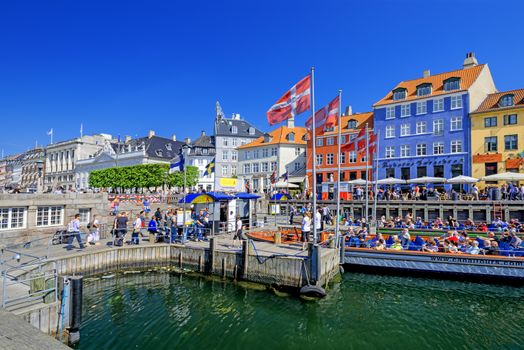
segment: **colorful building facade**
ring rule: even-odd
[[[524,172],[524,89],[489,94],[476,111],[471,114],[472,166],[472,175],[478,178],[504,172]],[[485,185],[481,182],[480,186]]]
[[[374,104],[374,120],[379,142],[379,179],[390,177],[410,179],[426,176],[444,177],[449,178],[460,175],[471,175],[470,111],[476,110],[488,94],[497,91],[487,64],[478,65],[473,54],[468,54],[462,69],[430,76],[429,71],[425,71],[422,78],[401,82],[382,99]]]
[[[322,192],[322,184],[326,182],[334,182],[338,181],[337,174],[338,163],[340,159],[341,167],[341,177],[340,181],[347,181],[366,178],[366,165],[369,165],[369,179],[372,179],[371,155],[369,164],[363,152],[352,151],[348,152],[341,152],[340,157],[337,156],[338,150],[338,126],[326,130],[320,134],[317,131],[316,144],[316,167],[317,193]],[[366,112],[364,113],[349,114],[341,117],[341,122],[342,126],[341,133],[341,145],[344,145],[355,138],[362,128],[365,128],[367,123],[370,132],[373,128],[373,112]],[[312,185],[313,161],[312,141],[311,132],[309,132],[306,153],[307,151],[307,172],[308,182],[310,186]]]

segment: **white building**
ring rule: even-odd
[[[97,152],[86,159],[77,161],[75,170],[76,188],[83,189],[89,188],[89,175],[92,171],[116,167],[130,166],[142,164],[169,164],[172,159],[179,154],[181,148],[184,143],[176,140],[175,135],[171,139],[162,137],[156,136],[154,131],[149,131],[148,136],[134,139],[127,137],[124,142],[119,142],[110,138],[104,141],[103,147]]]
[[[214,131],[216,156],[215,169],[215,175],[217,178],[216,184],[217,190],[239,190],[240,186],[236,180],[238,173],[238,147],[249,143],[261,136],[262,132],[246,121],[241,119],[239,114],[235,114],[230,119],[225,117],[218,102],[217,103],[215,125]]]
[[[215,137],[206,135],[205,131],[202,131],[200,137],[190,143],[191,147],[189,155],[188,154],[187,164],[198,168],[199,177],[196,190],[200,191],[204,190],[208,192],[214,190],[214,186],[215,176],[214,172],[206,173],[207,167],[215,158]]]
[[[239,177],[244,186],[249,188],[255,192],[260,193],[267,192],[270,187],[270,177],[274,171],[278,181],[284,182],[283,176],[287,173],[288,179],[288,183],[293,183],[298,184],[303,182],[306,174],[306,159],[307,129],[304,127],[294,127],[293,120],[290,120],[287,126],[282,126],[258,138],[252,142],[238,147],[239,164]]]

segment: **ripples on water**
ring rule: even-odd
[[[522,349],[524,345],[524,289],[515,287],[423,279],[346,273],[342,283],[334,285],[325,299],[314,302],[308,302],[295,298],[279,297],[269,292],[243,288],[231,282],[161,273],[119,275],[112,279],[102,279],[86,282],[84,288],[84,305],[80,349],[330,349]]]

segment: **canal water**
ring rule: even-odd
[[[285,349],[514,349],[524,349],[524,288],[439,280],[346,273],[341,283],[334,285],[325,299],[318,301],[307,301],[292,297],[286,297],[232,282],[164,273],[118,274],[112,278],[85,281],[80,349]]]

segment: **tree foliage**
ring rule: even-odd
[[[139,165],[124,167],[115,167],[106,169],[91,171],[89,178],[89,187],[96,188],[129,189],[150,188],[163,186],[165,182],[168,187],[183,187],[184,183],[184,172],[177,171],[172,174],[168,174],[169,169],[169,165],[165,164],[143,164]],[[198,180],[198,168],[191,166],[186,166],[186,184],[188,187],[197,185]]]

